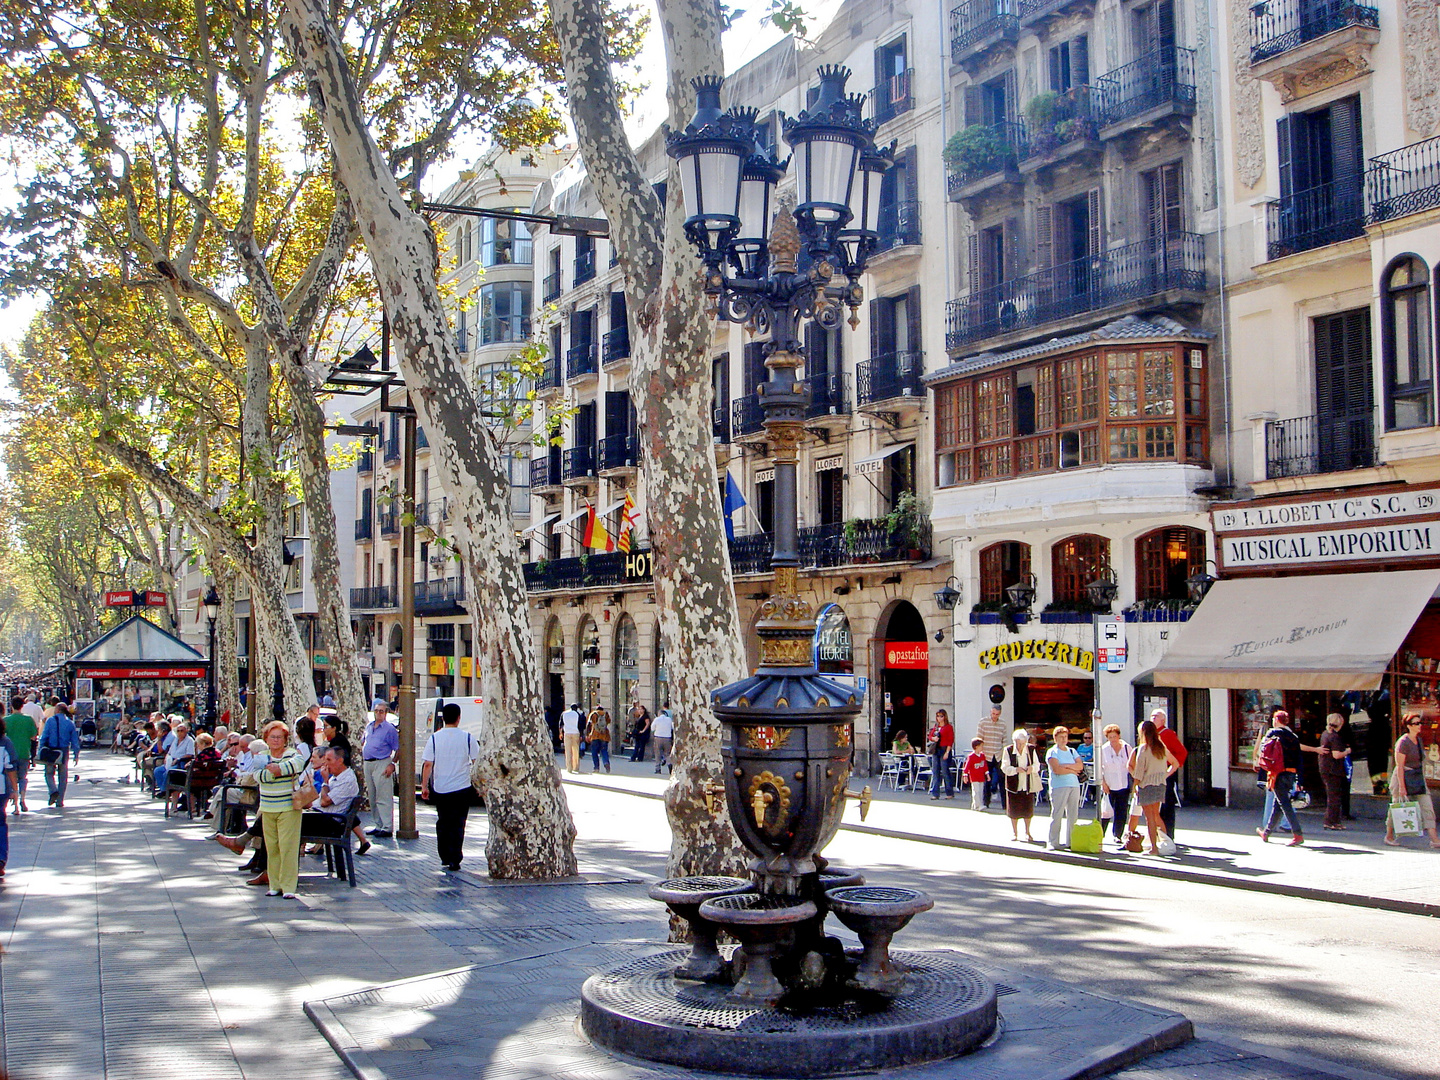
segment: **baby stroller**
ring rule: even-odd
[[[79,730],[79,740],[82,748],[93,748],[97,745],[98,727],[95,720],[88,717],[80,721]]]

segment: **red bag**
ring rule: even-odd
[[[1270,735],[1262,742],[1256,762],[1257,767],[1264,770],[1268,775],[1273,776],[1284,771],[1284,753],[1280,737],[1276,735]]]

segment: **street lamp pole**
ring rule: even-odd
[[[212,582],[201,601],[208,626],[208,659],[207,700],[205,716],[208,730],[214,731],[217,719],[216,688],[216,624],[222,602]]]
[[[419,834],[416,824],[415,762],[416,750],[415,621],[415,518],[417,423],[415,412],[412,408],[404,413],[403,510],[401,536],[400,614],[402,627],[401,680],[398,689],[398,710],[400,715],[398,769],[400,775],[398,839],[417,839]]]

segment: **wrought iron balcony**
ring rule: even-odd
[[[736,439],[757,434],[763,431],[763,412],[758,396],[752,393],[732,400],[732,413],[731,436]]]
[[[354,611],[377,610],[386,610],[398,607],[397,590],[395,586],[372,586],[360,588],[351,588],[350,593],[350,608]]]
[[[1378,29],[1378,9],[1347,0],[1260,0],[1251,6],[1251,63],[1255,64],[1279,55],[1325,35],[1353,26]]]
[[[532,490],[559,486],[561,482],[559,455],[546,454],[545,456],[531,459],[530,468],[530,486]]]
[[[1367,412],[1338,416],[1308,416],[1268,422],[1265,429],[1267,479],[1314,475],[1371,467],[1376,464],[1375,443],[1375,414]]]
[[[1267,258],[1272,260],[1362,236],[1364,232],[1364,205],[1361,177],[1357,175],[1293,193],[1270,205],[1267,211]]]
[[[875,87],[872,93],[874,108],[874,118],[877,124],[883,124],[913,109],[914,101],[912,88],[914,71],[912,68],[892,76]]]
[[[399,515],[395,505],[391,504],[381,509],[378,515],[380,537],[392,537],[398,534],[400,528]]]
[[[914,529],[892,528],[888,518],[852,519],[848,522],[827,524],[804,528],[799,531],[800,557],[803,566],[830,567],[866,562],[894,562],[927,558],[931,544],[931,525],[928,517],[921,517]]]
[[[459,604],[467,598],[463,577],[458,576],[414,583],[416,615],[429,615],[457,613],[461,610]]]
[[[881,204],[879,215],[879,237],[877,253],[909,245],[919,245],[921,241],[921,225],[920,206],[918,201],[905,200]]]
[[[863,407],[897,399],[912,398],[918,403],[924,400],[925,390],[922,382],[924,353],[919,351],[898,351],[878,355],[857,365],[857,402]]]
[[[640,548],[628,553],[617,552],[592,554],[584,558],[572,557],[526,563],[522,567],[527,588],[532,591],[573,590],[590,587],[612,587],[630,584],[643,584],[651,581],[651,562],[649,548]]]
[[[843,417],[851,412],[849,397],[847,393],[847,377],[844,372],[822,373],[807,377],[805,381],[809,389],[810,398],[805,417],[810,420],[832,416]]]
[[[1021,25],[1027,25],[1047,15],[1057,13],[1079,0],[1019,0],[1018,9]]]
[[[546,275],[543,281],[542,303],[552,303],[561,296],[561,274],[558,269]]]
[[[601,439],[599,444],[600,470],[611,470],[638,467],[638,436],[631,434],[615,434]]]
[[[373,538],[374,526],[373,518],[367,517],[355,520],[354,537],[356,541],[368,541]]]
[[[950,199],[959,199],[975,192],[966,190],[990,180],[997,180],[1013,173],[1019,160],[1028,155],[1028,141],[1025,125],[1018,121],[1003,121],[991,124],[971,125],[956,135],[947,149],[948,189]],[[950,155],[951,147],[957,147],[956,156]]]
[[[607,367],[614,363],[629,359],[631,354],[631,346],[628,326],[617,326],[606,332],[603,337],[602,352],[602,363]]]
[[[1089,258],[1072,261],[1007,282],[950,302],[947,306],[947,349],[953,350],[996,335],[1033,328],[1090,311],[1141,300],[1175,290],[1204,291],[1207,281],[1203,235],[1182,232],[1134,243]]]
[[[594,342],[582,342],[569,347],[566,356],[566,381],[597,374],[597,350]]]
[[[1172,47],[1147,53],[1097,79],[1094,86],[1094,109],[1101,128],[1109,127],[1142,117],[1149,119],[1152,112],[1167,110],[1189,115],[1195,111],[1196,93],[1194,49]]]
[[[416,525],[434,529],[449,521],[450,515],[450,509],[448,499],[443,498],[422,503],[416,505],[415,520]]]
[[[573,285],[578,286],[593,279],[596,275],[596,259],[594,247],[577,253],[574,260],[573,271]]]
[[[374,453],[372,449],[361,450],[357,458],[357,472],[361,474],[373,473],[374,469]]]
[[[1033,123],[1027,126],[1027,137],[1022,148],[1022,158],[1032,163],[1055,154],[1075,144],[1097,139],[1097,123],[1092,100],[1092,87],[1078,86],[1056,96],[1052,112],[1041,125]]]
[[[582,481],[596,476],[596,455],[594,446],[577,446],[563,450],[562,481]]]
[[[388,465],[397,462],[401,459],[401,444],[399,438],[393,438],[387,440],[384,444],[383,455],[384,463]]]
[[[773,552],[773,534],[765,532],[737,536],[728,541],[728,546],[732,572],[734,575],[768,573]]]
[[[1384,221],[1440,206],[1440,136],[1412,144],[1370,159],[1367,174],[1367,220],[1372,223]]]
[[[546,357],[543,362],[542,371],[536,383],[536,392],[559,389],[561,382],[561,363],[559,357],[551,355]]]
[[[968,0],[951,10],[951,54],[954,61],[959,62],[983,48],[1002,40],[1014,41],[1019,33],[1019,0]]]

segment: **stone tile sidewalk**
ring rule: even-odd
[[[1301,814],[1307,842],[1300,849],[1287,847],[1288,834],[1277,833],[1268,845],[1256,835],[1257,812],[1213,807],[1182,807],[1176,829],[1181,847],[1177,855],[1168,858],[1119,852],[1108,846],[1100,856],[1045,851],[1044,844],[1049,824],[1048,807],[1040,806],[1031,828],[1036,844],[1012,841],[1010,823],[996,802],[991,812],[970,811],[968,791],[957,791],[955,800],[932,801],[924,791],[878,790],[865,822],[853,804],[847,808],[843,828],[858,832],[1059,862],[1077,862],[1112,870],[1429,915],[1440,915],[1440,852],[1430,850],[1425,838],[1409,838],[1399,847],[1383,846],[1383,822],[1361,820],[1340,833],[1323,831],[1318,813]],[[653,773],[653,762],[615,761],[612,774],[597,774],[563,775],[566,782],[659,798],[667,780]],[[877,781],[855,779],[851,791]],[[1094,819],[1092,806],[1082,813],[1082,820]]]

